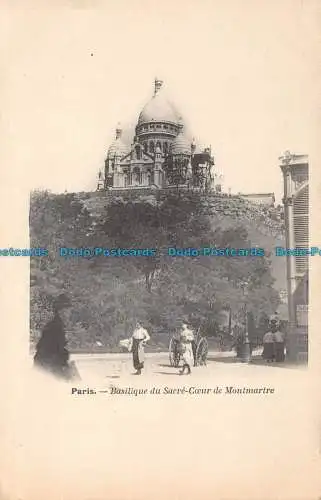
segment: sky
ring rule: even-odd
[[[92,190],[96,188],[97,174],[103,166],[107,150],[114,137],[116,124],[135,124],[142,108],[152,96],[155,75],[164,81],[164,89],[181,112],[201,144],[211,145],[217,169],[224,176],[223,187],[234,192],[275,192],[278,200],[282,197],[282,181],[278,158],[285,150],[308,154],[317,144],[317,128],[320,112],[316,104],[319,91],[320,3],[312,0],[233,0],[121,1],[32,1],[27,5],[17,1],[3,4],[0,25],[1,70],[5,76],[0,87],[4,100],[0,124],[2,140],[2,179],[9,185],[46,189],[56,192]]]

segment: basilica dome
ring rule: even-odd
[[[113,157],[116,155],[120,157],[122,157],[129,153],[130,149],[127,145],[122,142],[121,137],[122,133],[122,129],[118,126],[116,130],[116,135],[115,139],[110,146],[108,150],[107,157]]]
[[[145,123],[154,121],[157,122],[165,122],[178,123],[178,117],[176,112],[174,108],[171,104],[166,98],[161,89],[162,83],[161,81],[156,79],[155,82],[155,90],[154,95],[150,101],[145,105],[139,116],[138,125]]]

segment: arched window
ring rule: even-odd
[[[152,154],[154,154],[154,142],[152,141],[150,141],[149,146],[149,152]]]
[[[148,170],[147,173],[147,184],[150,185],[152,184],[152,174],[150,170]]]
[[[168,153],[168,143],[166,142],[164,142],[163,147],[163,151],[166,156]]]
[[[156,145],[156,148],[160,148],[160,150],[162,150],[161,143],[159,140]]]
[[[143,146],[145,154],[146,153],[148,152],[148,146],[147,142],[144,142]]]
[[[135,148],[136,154],[137,159],[141,159],[141,148],[138,144]]]
[[[133,171],[134,184],[136,185],[140,185],[142,181],[142,178],[140,170],[138,167],[135,167]]]
[[[130,184],[130,174],[128,170],[125,170],[124,173],[124,183],[125,187],[129,186]]]

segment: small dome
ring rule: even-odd
[[[177,123],[178,117],[173,107],[164,95],[161,89],[162,82],[158,80],[155,80],[155,91],[154,95],[151,100],[147,103],[139,115],[138,124],[139,125],[143,123],[154,121],[161,122],[168,122]]]
[[[122,142],[121,137],[122,133],[122,129],[118,126],[116,130],[116,135],[115,139],[108,149],[107,157],[113,157],[116,155],[122,157],[129,153],[130,149],[127,145]]]
[[[179,125],[179,130],[178,134],[172,143],[171,148],[171,154],[176,155],[182,154],[189,155],[191,154],[191,143],[184,134],[184,127],[182,122],[180,122]]]

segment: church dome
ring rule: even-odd
[[[184,126],[182,122],[180,120],[179,126],[178,124],[179,130],[178,134],[176,137],[173,141],[171,147],[171,154],[174,155],[178,155],[182,154],[189,155],[191,154],[191,147],[192,145],[188,138],[184,135]]]
[[[122,142],[121,137],[122,133],[122,129],[118,126],[116,130],[116,135],[115,139],[110,146],[108,150],[107,157],[113,157],[116,155],[120,157],[122,157],[129,153],[130,150],[128,146]]]
[[[155,79],[155,90],[154,95],[151,100],[147,103],[139,115],[138,124],[139,125],[143,123],[155,121],[156,122],[171,122],[176,124],[178,120],[178,117],[175,110],[171,104],[166,98],[161,90],[162,85],[162,81]]]

